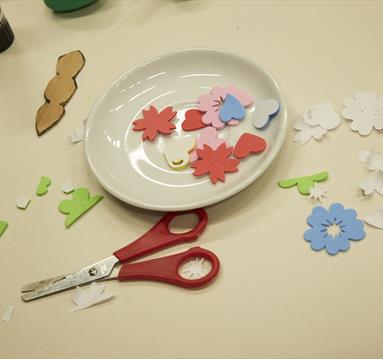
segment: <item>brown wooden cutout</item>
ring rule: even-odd
[[[77,84],[75,78],[85,64],[85,59],[81,51],[77,50],[63,55],[59,57],[56,68],[56,76],[50,80],[45,90],[44,94],[46,101],[38,110],[36,116],[36,128],[38,135],[41,135],[59,121],[65,112],[64,107],[73,95],[77,88]]]

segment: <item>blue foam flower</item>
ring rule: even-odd
[[[307,218],[307,223],[312,227],[304,232],[304,239],[310,243],[312,250],[319,251],[325,248],[329,254],[334,255],[341,251],[347,251],[350,247],[349,240],[362,240],[366,234],[364,230],[364,222],[356,218],[358,213],[353,209],[345,209],[343,205],[339,203],[334,203],[327,209],[321,206],[317,206],[312,210],[312,214]]]

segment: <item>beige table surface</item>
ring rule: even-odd
[[[154,283],[110,283],[107,288],[117,296],[111,301],[84,311],[71,313],[71,291],[26,304],[20,300],[19,289],[24,283],[77,269],[81,266],[103,258],[147,229],[159,218],[159,214],[141,211],[124,205],[103,190],[88,169],[81,144],[71,145],[67,135],[86,117],[91,105],[105,85],[125,69],[144,59],[172,49],[188,47],[214,47],[230,49],[251,57],[267,66],[282,84],[289,104],[290,121],[307,106],[329,100],[340,112],[343,99],[359,89],[383,93],[382,2],[234,1],[101,1],[96,5],[72,14],[55,15],[40,1],[1,1],[4,12],[15,30],[16,40],[11,49],[0,55],[0,219],[5,219],[11,224],[0,240],[0,313],[10,304],[16,304],[16,313],[11,323],[0,322],[0,358],[383,358],[383,239],[381,231],[368,227],[366,240],[352,244],[351,251],[333,257],[312,251],[302,237],[313,204],[294,190],[282,190],[276,186],[277,179],[324,170],[330,171],[331,179],[324,185],[330,190],[325,205],[338,201],[355,208],[362,217],[383,206],[383,199],[378,194],[364,199],[357,186],[367,173],[357,158],[359,151],[373,147],[383,151],[382,134],[374,133],[364,139],[351,131],[347,121],[321,141],[302,146],[293,142],[293,131],[289,130],[282,152],[268,171],[255,183],[233,198],[208,208],[211,223],[199,243],[219,254],[223,269],[214,284],[200,291],[190,291]],[[86,66],[78,77],[78,90],[66,108],[66,115],[56,127],[40,138],[35,135],[34,120],[46,83],[53,75],[57,56],[74,49],[81,49],[87,58]],[[63,197],[60,186],[67,179],[105,196],[104,200],[68,230],[63,229],[64,216],[57,211],[57,204]],[[40,175],[48,175],[54,180],[48,195],[38,198],[33,194]],[[31,195],[32,201],[26,212],[16,209],[15,200],[20,194]],[[171,253],[183,249],[178,247],[164,252]]]

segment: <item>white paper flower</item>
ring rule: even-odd
[[[383,97],[379,97],[375,94],[371,92],[359,92],[361,91],[355,93],[352,98],[346,98],[344,101],[344,107],[342,114],[345,119],[352,120],[351,129],[359,132],[359,134],[364,136],[370,134],[370,133],[374,127],[377,131],[383,129]]]
[[[379,229],[383,229],[383,208],[381,209],[379,209],[373,214],[364,218],[364,221],[370,225]]]
[[[320,125],[323,129],[330,130],[334,129],[339,126],[341,122],[341,118],[335,111],[331,103],[330,102],[326,102],[321,104],[312,106],[306,110],[304,114],[304,118],[305,122],[312,126]]]
[[[367,164],[366,168],[372,171],[378,170],[383,171],[383,153],[380,153],[373,150],[374,151],[365,150],[367,151],[362,151],[359,155],[359,157],[360,161]]]
[[[294,136],[294,141],[303,144],[307,143],[313,138],[317,140],[321,139],[327,132],[329,130],[331,130],[339,126],[341,119],[339,115],[335,111],[331,103],[329,102],[324,103],[312,106],[306,109],[302,117],[298,118],[293,124],[293,128],[299,132]]]
[[[361,162],[366,164],[367,169],[373,172],[360,186],[360,187],[364,192],[365,195],[372,195],[375,190],[378,194],[383,195],[383,153],[372,151],[367,150],[363,151],[359,154],[359,158]]]
[[[374,191],[383,196],[383,171],[378,170],[373,172],[373,174],[368,177],[360,186],[360,187],[364,192],[365,195],[370,195],[374,193]]]
[[[321,202],[322,199],[327,197],[327,194],[328,190],[324,187],[318,186],[316,182],[314,185],[314,187],[311,187],[310,190],[309,198],[317,201]]]
[[[294,142],[299,142],[303,145],[307,143],[313,138],[317,140],[321,139],[327,132],[328,131],[324,129],[320,126],[312,126],[306,123],[304,119],[300,116],[293,124],[293,128],[297,130],[298,131],[296,134],[294,138]]]

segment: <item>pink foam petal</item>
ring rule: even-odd
[[[254,99],[244,91],[240,90],[234,86],[228,86],[226,89],[227,93],[229,93],[238,99],[238,100],[243,106],[247,107],[251,105],[253,103]]]
[[[213,95],[216,101],[218,100],[220,101],[225,99],[228,93],[227,88],[225,88],[221,86],[215,86],[211,91],[212,97]]]
[[[227,122],[227,124],[231,126],[235,126],[239,124],[240,121],[239,120],[235,120],[233,119]]]
[[[212,95],[208,94],[204,94],[206,95],[201,95],[198,99],[198,110],[206,112],[212,110],[214,105],[216,104],[215,98]]]
[[[219,112],[214,112],[214,116],[212,116],[212,120],[211,125],[217,129],[220,129],[224,127],[226,125],[220,120],[219,116]]]
[[[210,125],[210,124],[217,128],[214,124],[218,122],[216,121],[219,121],[218,126],[221,124],[222,124],[222,126],[218,128],[221,128],[225,125],[220,121],[219,117],[219,113],[214,110],[212,110],[205,113],[202,118],[202,122],[208,125]]]

